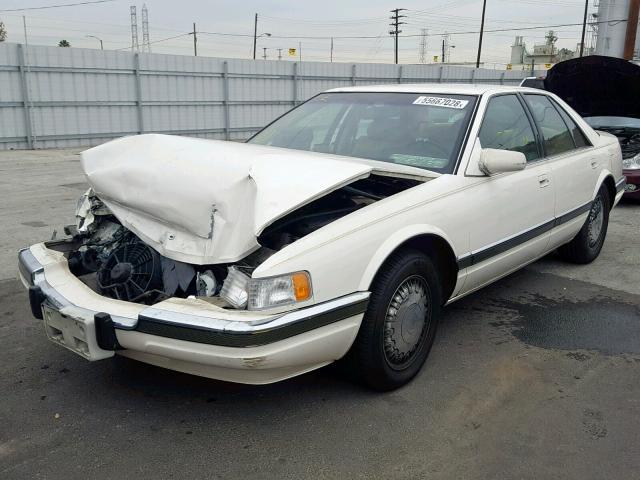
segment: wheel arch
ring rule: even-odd
[[[615,180],[611,172],[605,170],[601,174],[599,180],[596,185],[596,188],[593,194],[592,198],[595,198],[601,186],[604,185],[607,189],[609,196],[609,204],[610,208],[613,208],[615,201],[616,195],[616,191]]]
[[[412,227],[397,232],[384,243],[376,252],[366,269],[361,281],[360,290],[369,290],[378,273],[383,268],[389,257],[400,250],[410,248],[415,249],[430,257],[436,267],[442,283],[444,304],[448,301],[454,292],[457,282],[459,269],[456,255],[451,242],[447,235],[436,227]]]

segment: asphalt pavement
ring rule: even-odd
[[[277,384],[262,386],[235,385],[165,370],[122,358],[91,363],[47,341],[41,322],[31,317],[24,288],[16,279],[16,250],[21,246],[48,238],[72,220],[76,200],[85,188],[75,150],[0,152],[0,421],[0,479],[224,478],[297,479],[309,478],[454,479],[640,479],[640,204],[622,204],[612,212],[608,238],[600,258],[588,266],[567,265],[552,255],[447,308],[426,366],[412,383],[391,393],[374,393],[348,381],[338,367],[329,367]]]

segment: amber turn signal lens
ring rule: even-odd
[[[292,280],[294,293],[295,297],[298,302],[306,300],[310,298],[312,293],[310,280],[309,275],[305,272],[298,272],[291,275]]]

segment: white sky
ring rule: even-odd
[[[191,31],[193,21],[198,25],[198,55],[245,58],[251,56],[254,12],[259,14],[259,33],[268,32],[273,36],[258,39],[258,57],[262,56],[262,47],[268,47],[268,58],[275,59],[278,48],[298,47],[298,42],[302,42],[303,60],[329,61],[330,39],[274,38],[278,36],[374,36],[380,38],[334,40],[334,61],[351,62],[393,62],[393,41],[389,34],[389,9],[404,6],[407,24],[402,26],[403,34],[419,34],[421,28],[429,29],[427,62],[440,53],[442,33],[451,31],[452,57],[453,62],[475,61],[478,34],[455,34],[455,32],[475,32],[479,30],[482,0],[430,0],[426,1],[338,0],[306,1],[280,0],[209,1],[201,0],[144,0],[149,11],[149,29],[153,52],[190,55],[193,51],[191,35],[160,42],[157,41]],[[125,49],[131,45],[129,6],[135,3],[138,8],[139,39],[142,43],[141,18],[142,0],[117,0],[109,3],[19,12],[0,12],[0,18],[5,24],[10,42],[24,43],[22,15],[26,16],[30,44],[56,45],[61,38],[67,39],[74,47],[99,48],[98,41],[85,35],[95,35],[103,39],[105,49]],[[582,23],[584,0],[488,0],[485,29],[497,29]],[[533,30],[485,33],[483,48],[483,60],[489,68],[495,64],[501,69],[509,60],[510,48],[516,35],[523,35],[529,48],[534,43],[543,43],[547,28]],[[400,38],[400,63],[418,63],[420,37]],[[2,0],[0,10],[72,3],[82,0]],[[580,39],[581,26],[554,28],[559,39],[556,46],[574,49]],[[247,36],[223,36],[207,34],[202,32],[220,32]]]

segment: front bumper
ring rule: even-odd
[[[640,169],[635,169],[633,170],[622,170],[626,180],[624,198],[640,199]]]
[[[347,352],[355,338],[368,302],[369,292],[357,292],[323,303],[284,313],[272,313],[226,310],[201,300],[174,298],[149,306],[106,298],[93,291],[69,271],[66,259],[63,254],[41,243],[19,252],[19,271],[22,282],[28,288],[32,313],[38,318],[43,318],[50,339],[90,360],[97,360],[119,354],[164,367],[218,379],[247,383],[269,383],[317,368],[340,358]]]

